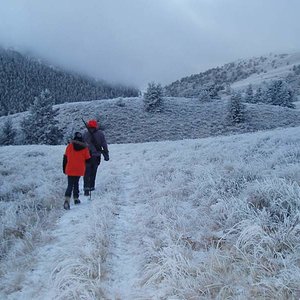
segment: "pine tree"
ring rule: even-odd
[[[234,92],[236,93],[233,93],[229,101],[228,108],[227,120],[228,120],[230,124],[236,124],[241,123],[244,121],[245,117],[245,106],[242,102],[242,97],[240,93],[238,92]]]
[[[254,96],[253,97],[253,103],[258,103],[263,102],[263,91],[261,87],[259,87],[256,91]]]
[[[232,90],[230,85],[228,83],[225,88],[225,93],[224,91],[225,95],[229,95],[228,96],[232,94]]]
[[[144,103],[144,107],[147,112],[157,112],[161,111],[162,105],[162,96],[163,94],[162,87],[160,84],[156,84],[153,82],[152,82],[148,84],[148,87],[143,99]]]
[[[253,103],[254,99],[253,94],[253,89],[251,84],[249,84],[246,90],[245,98],[245,102],[249,103]]]
[[[264,95],[264,102],[273,105],[283,106],[291,108],[295,108],[293,101],[295,101],[295,93],[287,84],[287,83],[282,80],[275,80],[270,83]]]
[[[294,100],[295,102],[295,95],[294,91],[290,88],[286,82],[282,81],[281,82],[280,87],[277,96],[277,101],[278,105],[291,108],[295,108],[295,106],[293,103]]]
[[[272,84],[270,85],[271,84],[267,85],[264,91],[263,90],[262,98],[262,102],[268,104],[272,104],[274,95],[275,95]]]
[[[58,115],[58,110],[54,110],[52,106],[53,102],[50,92],[47,89],[41,92],[40,96],[36,97],[33,105],[30,107],[29,116],[23,120],[21,125],[23,129],[25,139],[24,140],[24,144],[48,144],[53,145],[57,144],[61,141],[62,137],[62,131],[57,127],[58,121],[54,118]]]
[[[15,140],[16,133],[16,129],[15,131],[12,125],[12,122],[10,118],[7,118],[7,119],[4,124],[1,137],[0,140],[2,145],[13,145]]]
[[[207,90],[203,89],[204,90],[201,90],[198,97],[200,102],[211,102],[212,100],[212,99],[209,92]]]

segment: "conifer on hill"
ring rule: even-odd
[[[204,89],[202,90],[201,90],[198,97],[200,102],[211,102],[212,100],[210,93],[206,90]]]
[[[249,103],[253,103],[254,102],[253,89],[251,84],[249,84],[246,90],[245,98],[245,102]]]
[[[12,120],[9,118],[8,117],[4,124],[2,132],[0,139],[1,146],[2,145],[13,145],[15,141],[16,131],[13,127],[12,124]]]
[[[240,93],[238,92],[234,92],[236,93],[233,93],[229,100],[228,107],[227,119],[229,123],[233,125],[236,124],[242,123],[245,119],[245,106],[242,102],[242,97]]]
[[[264,94],[264,102],[273,105],[283,106],[291,108],[295,108],[293,101],[295,101],[295,92],[289,87],[287,83],[282,80],[275,80],[270,83],[267,89]]]
[[[62,138],[62,134],[61,130],[57,126],[58,122],[55,118],[58,113],[58,109],[53,110],[53,100],[49,91],[47,89],[41,92],[40,96],[36,97],[33,105],[30,107],[29,116],[23,120],[21,125],[23,130],[24,136],[24,144],[48,144],[52,145],[59,144]]]
[[[260,86],[256,91],[254,96],[253,97],[253,103],[258,103],[263,102],[263,90]]]
[[[143,99],[145,111],[150,112],[157,112],[161,111],[162,103],[162,94],[163,96],[162,86],[153,82],[152,82],[148,84],[148,87]]]

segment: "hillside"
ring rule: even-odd
[[[109,143],[131,143],[170,140],[192,139],[220,135],[228,135],[234,133],[239,133],[271,129],[281,127],[300,126],[300,111],[283,107],[261,104],[247,104],[246,109],[246,121],[238,126],[229,126],[226,120],[227,108],[227,100],[225,99],[208,103],[201,103],[197,99],[175,98],[164,98],[163,112],[152,114],[144,111],[142,98],[127,98],[125,99],[115,99],[73,103],[67,103],[55,106],[59,111],[58,119],[60,128],[63,129],[64,137],[63,144],[73,135],[75,131],[84,130],[84,125],[81,119],[82,117],[86,120],[93,118],[98,119]],[[20,113],[11,116],[14,128],[19,128],[20,122],[27,113]],[[1,128],[7,117],[1,117],[0,121]],[[19,130],[17,141],[21,142],[22,137]]]
[[[121,101],[122,105],[120,107],[120,100],[116,99],[107,101],[94,101],[89,103],[65,104],[60,106],[60,125],[64,130],[65,133],[74,132],[78,127],[83,129],[83,125],[80,117],[83,116],[85,120],[94,115],[100,122],[110,143],[130,143],[197,138],[220,135],[270,129],[279,127],[300,126],[300,111],[277,106],[248,104],[246,112],[247,117],[246,122],[238,126],[229,126],[226,121],[227,105],[227,101],[223,100],[207,103],[200,103],[197,99],[175,98],[164,98],[163,112],[154,114],[144,112],[143,107],[143,103],[141,98],[132,98]]]
[[[137,96],[140,92],[132,87],[110,84],[103,81],[96,81],[95,79],[66,71],[57,67],[53,67],[40,60],[25,56],[16,51],[0,49],[0,116],[28,110],[29,106],[33,103],[35,97],[39,95],[41,91],[47,88],[52,94],[56,104],[66,102],[72,102],[89,100],[94,99],[101,99],[112,98],[120,96],[126,97],[131,96]]]
[[[61,170],[61,163],[64,146],[9,146],[0,148],[1,161],[0,168],[0,254],[0,299],[120,299],[124,300],[147,299],[299,299],[300,274],[299,256],[300,172],[300,144],[299,133],[300,127],[223,137],[168,142],[110,145],[111,161],[101,163],[96,189],[91,202],[82,196],[80,206],[71,205],[71,211],[65,212],[62,208],[66,179]]]
[[[284,79],[291,83],[299,95],[300,93],[300,74],[299,70],[300,62],[300,53],[296,53],[294,54],[270,54],[267,56],[256,57],[248,59],[242,59],[235,62],[229,63],[219,67],[213,68],[201,73],[182,78],[166,86],[165,87],[165,94],[169,96],[180,97],[198,97],[200,93],[203,89],[210,91],[212,97],[217,97],[218,92],[227,90],[228,85],[235,89],[245,89],[248,84],[261,85],[263,82],[278,79]]]

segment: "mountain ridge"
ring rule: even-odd
[[[120,96],[124,97],[131,96],[138,96],[139,90],[132,87],[114,84],[110,84],[104,81],[96,80],[90,77],[73,72],[66,71],[61,68],[47,64],[42,60],[23,55],[19,52],[14,50],[6,50],[2,48],[0,51],[0,115],[5,115],[28,110],[29,106],[33,103],[35,98],[45,89],[49,89],[54,99],[54,104],[76,101],[84,101],[95,98],[106,99]]]
[[[278,73],[281,68],[285,69],[285,75],[280,77],[286,79],[287,75],[296,77],[297,84],[296,85],[297,92],[300,94],[300,79],[299,74],[294,74],[293,66],[297,67],[300,66],[300,52],[297,52],[289,54],[275,54],[271,53],[267,56],[254,57],[247,59],[242,59],[209,69],[203,72],[184,77],[169,84],[164,87],[165,95],[175,97],[198,97],[202,90],[206,90],[210,91],[212,98],[217,97],[220,92],[225,92],[226,88],[237,88],[237,87],[245,89],[246,84],[238,86],[238,82],[245,81],[250,77],[256,75],[261,77],[260,84],[265,80],[277,79],[277,76],[268,76],[271,78],[264,78],[274,70]]]

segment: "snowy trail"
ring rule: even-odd
[[[137,199],[139,178],[137,170],[138,166],[137,162],[121,158],[123,168],[116,168],[114,174],[109,177],[108,182],[102,182],[105,172],[100,174],[97,189],[93,194],[93,200],[89,202],[89,198],[81,196],[81,204],[75,206],[71,201],[71,210],[64,212],[54,225],[54,229],[48,232],[50,237],[44,246],[35,249],[36,263],[25,275],[20,290],[11,294],[9,299],[118,299],[122,300],[141,299],[154,299],[150,295],[154,291],[147,291],[147,287],[142,287],[139,283],[142,267],[142,251],[141,242],[143,238],[141,228],[146,211],[146,202]],[[82,263],[88,259],[95,265],[95,260],[101,261],[98,267],[100,273],[90,280],[90,275],[85,273],[94,273],[86,266],[84,277],[89,277],[83,280],[74,279],[80,277],[78,270],[82,271]],[[108,246],[103,256],[101,250],[95,253],[94,249],[99,248],[97,242],[97,232],[101,232],[102,236],[98,240],[105,241],[106,237]],[[83,288],[87,290],[92,286],[93,291],[98,289],[98,293],[82,297],[78,297],[78,290]],[[99,226],[98,222],[102,222],[105,226]],[[114,168],[112,163],[109,168]]]
[[[135,191],[135,178],[130,173],[130,164],[123,173],[121,183],[122,188],[119,196],[117,205],[118,209],[118,214],[116,218],[116,224],[113,233],[112,262],[112,272],[111,276],[112,280],[112,285],[111,289],[113,293],[112,298],[115,299],[134,299],[136,295],[135,293],[138,289],[137,283],[139,262],[137,261],[139,252],[138,254],[139,237],[136,230],[136,222],[135,218],[139,205],[135,201],[133,194]]]
[[[54,299],[56,294],[56,287],[53,283],[53,275],[56,269],[67,257],[69,260],[73,253],[77,253],[75,249],[79,247],[83,239],[73,237],[82,237],[82,228],[80,225],[88,220],[90,216],[89,209],[90,204],[86,201],[77,206],[71,205],[71,210],[66,212],[58,221],[54,229],[51,234],[50,240],[46,245],[35,250],[37,259],[36,265],[31,269],[29,273],[25,275],[25,279],[22,290],[9,296],[9,299]],[[76,260],[75,255],[72,259]]]
[[[136,184],[137,179],[133,174],[131,163],[128,163],[122,174],[121,187],[121,192],[117,201],[118,213],[113,231],[112,261],[111,262],[111,294],[109,299],[120,299],[124,300],[137,299],[152,299],[151,297],[145,298],[145,290],[140,286],[139,282],[141,267],[141,262],[140,258],[141,252],[140,247],[141,239],[140,232],[137,227],[139,222],[139,216],[143,216],[145,213],[145,208],[143,203],[139,203],[134,196],[137,190]],[[143,290],[143,294],[141,296],[141,290]]]

